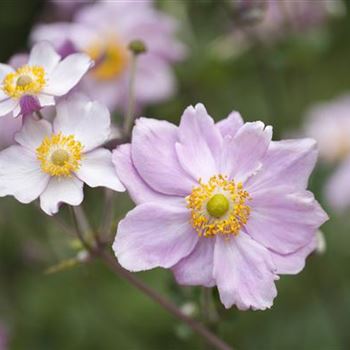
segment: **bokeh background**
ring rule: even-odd
[[[35,206],[21,205],[10,197],[0,200],[0,326],[7,333],[9,340],[8,348],[15,350],[34,350],[119,349],[123,350],[188,349],[201,349],[201,341],[187,328],[124,281],[119,279],[98,262],[51,274],[44,274],[47,268],[75,255],[75,245],[55,223],[53,219],[40,212]],[[203,1],[166,0],[157,2],[158,7],[181,20],[180,37],[188,45],[189,57],[177,65],[178,93],[170,100],[143,110],[144,115],[178,122],[185,106],[201,101],[217,121],[234,109],[239,110],[246,120],[260,120],[274,125],[274,139],[291,135],[299,135],[306,110],[316,102],[329,100],[350,90],[350,3],[345,1],[346,13],[329,21],[315,31],[295,33],[269,45],[255,45],[244,49],[231,42],[230,35],[236,21],[227,2],[222,0]],[[311,255],[303,272],[296,276],[283,276],[277,283],[279,293],[271,310],[260,312],[240,312],[234,308],[226,310],[217,302],[217,307],[221,320],[217,327],[218,334],[237,349],[246,350],[276,349],[291,350],[344,350],[350,348],[350,219],[348,213],[342,215],[332,212],[322,196],[322,188],[333,167],[319,164],[309,185],[331,216],[331,220],[323,227],[327,248],[325,253]],[[28,36],[33,25],[54,10],[46,1],[1,0],[0,5],[0,62],[6,62],[13,54],[27,49]],[[138,276],[177,303],[200,313],[200,288],[182,288],[176,285],[170,271],[154,270]],[[95,226],[102,214],[102,192],[90,189],[87,193],[86,208]],[[115,201],[115,224],[133,205],[127,195],[122,193]],[[121,115],[114,115],[116,122],[120,122]],[[68,219],[67,213],[63,209],[61,216]]]

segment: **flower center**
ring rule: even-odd
[[[45,76],[45,71],[43,67],[39,66],[30,66],[26,65],[19,68],[14,72],[8,73],[5,77],[2,83],[2,88],[5,93],[9,96],[13,98],[19,98],[25,95],[35,95],[42,91],[46,83]]]
[[[209,237],[213,237],[219,234],[226,235],[238,235],[240,230],[248,221],[250,213],[250,207],[246,204],[251,198],[248,192],[243,189],[242,183],[235,183],[232,179],[231,181],[225,176],[221,175],[217,175],[210,178],[207,184],[199,180],[199,186],[195,187],[187,198],[187,206],[191,211],[191,221],[192,225],[197,232],[199,236]]]
[[[105,44],[101,43],[93,43],[86,51],[89,56],[96,62],[95,68],[93,69],[91,73],[96,79],[101,80],[109,80],[118,77],[126,68],[128,64],[129,58],[129,53],[127,47],[118,42],[115,38],[110,38]]]
[[[219,218],[226,214],[229,209],[230,203],[229,205],[229,200],[222,194],[215,194],[207,203],[206,207],[208,212],[212,217]]]
[[[36,150],[37,158],[41,163],[41,169],[45,172],[52,176],[70,176],[72,172],[76,171],[79,169],[82,157],[83,145],[78,141],[76,141],[73,135],[64,136],[60,133],[59,134],[55,134],[50,137],[45,137],[40,146]]]

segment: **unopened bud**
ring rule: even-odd
[[[130,42],[128,46],[129,50],[133,52],[134,55],[138,55],[147,52],[147,48],[145,44],[142,40],[134,40]]]

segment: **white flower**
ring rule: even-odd
[[[102,186],[110,188],[116,191],[125,191],[117,176],[111,160],[111,152],[100,146],[109,138],[110,128],[110,114],[106,107],[97,102],[92,102],[82,95],[75,95],[57,104],[57,114],[52,124],[45,120],[36,120],[30,117],[26,118],[22,130],[14,136],[17,143],[0,152],[0,196],[12,195],[22,203],[29,203],[40,197],[40,206],[47,214],[52,215],[58,212],[60,203],[66,203],[72,205],[79,205],[83,199],[83,182],[92,187]]]
[[[12,112],[15,117],[21,114],[29,114],[40,109],[42,107],[55,104],[54,96],[62,96],[66,94],[74,87],[93,64],[93,62],[88,55],[79,53],[73,54],[68,56],[62,60],[60,55],[58,55],[50,43],[46,42],[40,42],[34,46],[29,55],[28,63],[15,70],[11,66],[4,64],[0,64],[0,117]]]

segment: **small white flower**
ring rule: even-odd
[[[72,205],[79,205],[83,199],[83,182],[92,187],[103,186],[118,191],[124,191],[124,187],[119,181],[112,163],[111,152],[100,146],[107,141],[110,133],[110,114],[106,107],[97,102],[92,102],[82,95],[75,95],[57,104],[57,115],[52,124],[45,120],[36,120],[30,117],[26,118],[22,130],[15,135],[16,144],[0,152],[0,196],[12,195],[22,203],[29,203],[40,197],[40,206],[47,214],[52,215],[58,212],[60,203],[66,203]]]
[[[66,94],[74,87],[93,64],[93,62],[88,55],[79,53],[73,54],[68,56],[62,60],[60,55],[58,55],[50,43],[46,42],[40,42],[34,46],[29,55],[28,63],[15,70],[11,66],[4,64],[0,64],[0,117],[12,112],[15,117],[21,114],[29,114],[40,109],[42,107],[55,104],[55,96],[62,96]]]

